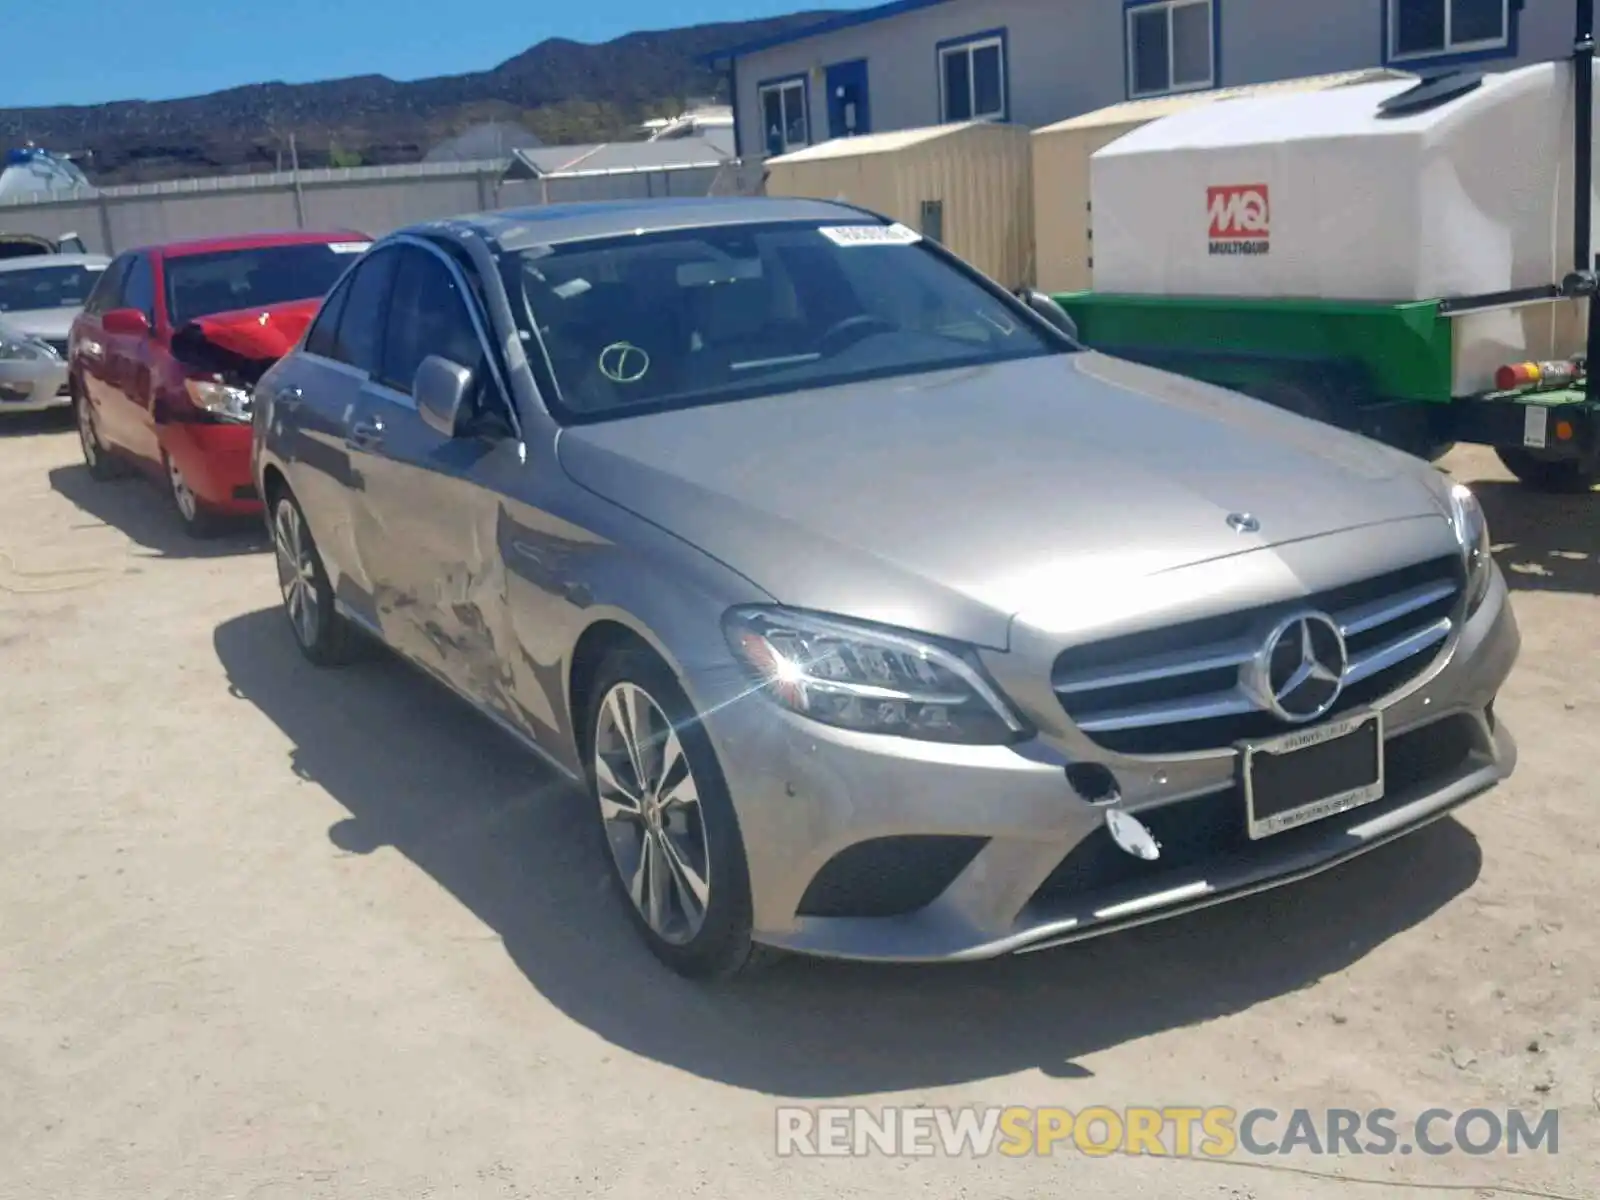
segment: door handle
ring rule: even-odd
[[[349,426],[346,439],[346,445],[351,448],[360,449],[371,449],[381,444],[384,427],[381,419],[374,418],[369,421],[355,421]]]

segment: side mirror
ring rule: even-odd
[[[1078,330],[1074,320],[1059,303],[1045,293],[1033,288],[1022,288],[1016,294],[1034,312],[1075,342],[1079,340]]]
[[[103,328],[108,334],[147,337],[151,331],[151,325],[145,314],[141,310],[130,308],[118,308],[106,312],[102,318]]]
[[[458,431],[460,417],[473,383],[472,373],[465,367],[436,355],[429,355],[419,365],[414,379],[413,394],[421,418],[432,429],[446,437],[455,437]]]

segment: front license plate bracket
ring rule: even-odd
[[[1372,711],[1346,717],[1268,740],[1241,746],[1241,783],[1244,796],[1248,837],[1255,841],[1375,802],[1383,797],[1385,784],[1382,714]]]

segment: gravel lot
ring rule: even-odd
[[[271,563],[254,531],[209,545],[186,540],[153,487],[90,483],[65,420],[11,418],[0,432],[0,1069],[0,1197],[321,1199],[327,1197],[831,1196],[1308,1198],[1523,1188],[1522,1195],[1593,1196],[1600,1178],[1600,793],[1592,766],[1600,756],[1600,498],[1562,500],[1521,493],[1483,452],[1457,452],[1447,465],[1480,490],[1516,592],[1525,653],[1497,710],[1518,734],[1523,760],[1513,782],[1426,831],[1297,887],[1070,949],[971,967],[891,970],[794,961],[729,992],[699,990],[654,966],[608,892],[582,803],[493,728],[395,661],[320,674],[302,663],[280,618]],[[1138,1158],[791,1160],[773,1154],[776,1104],[1223,1104],[1244,1107],[1560,1108],[1559,1155],[1203,1160]]]

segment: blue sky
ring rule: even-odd
[[[301,82],[376,72],[401,80],[489,68],[549,36],[597,43],[628,32],[761,17],[811,9],[865,7],[869,0],[684,0],[672,5],[644,0],[589,0],[565,5],[549,0],[175,0],[88,0],[54,5],[26,3],[24,63],[46,65],[44,70],[0,71],[0,108],[187,96],[259,81]],[[30,47],[58,47],[62,51],[33,58]]]

